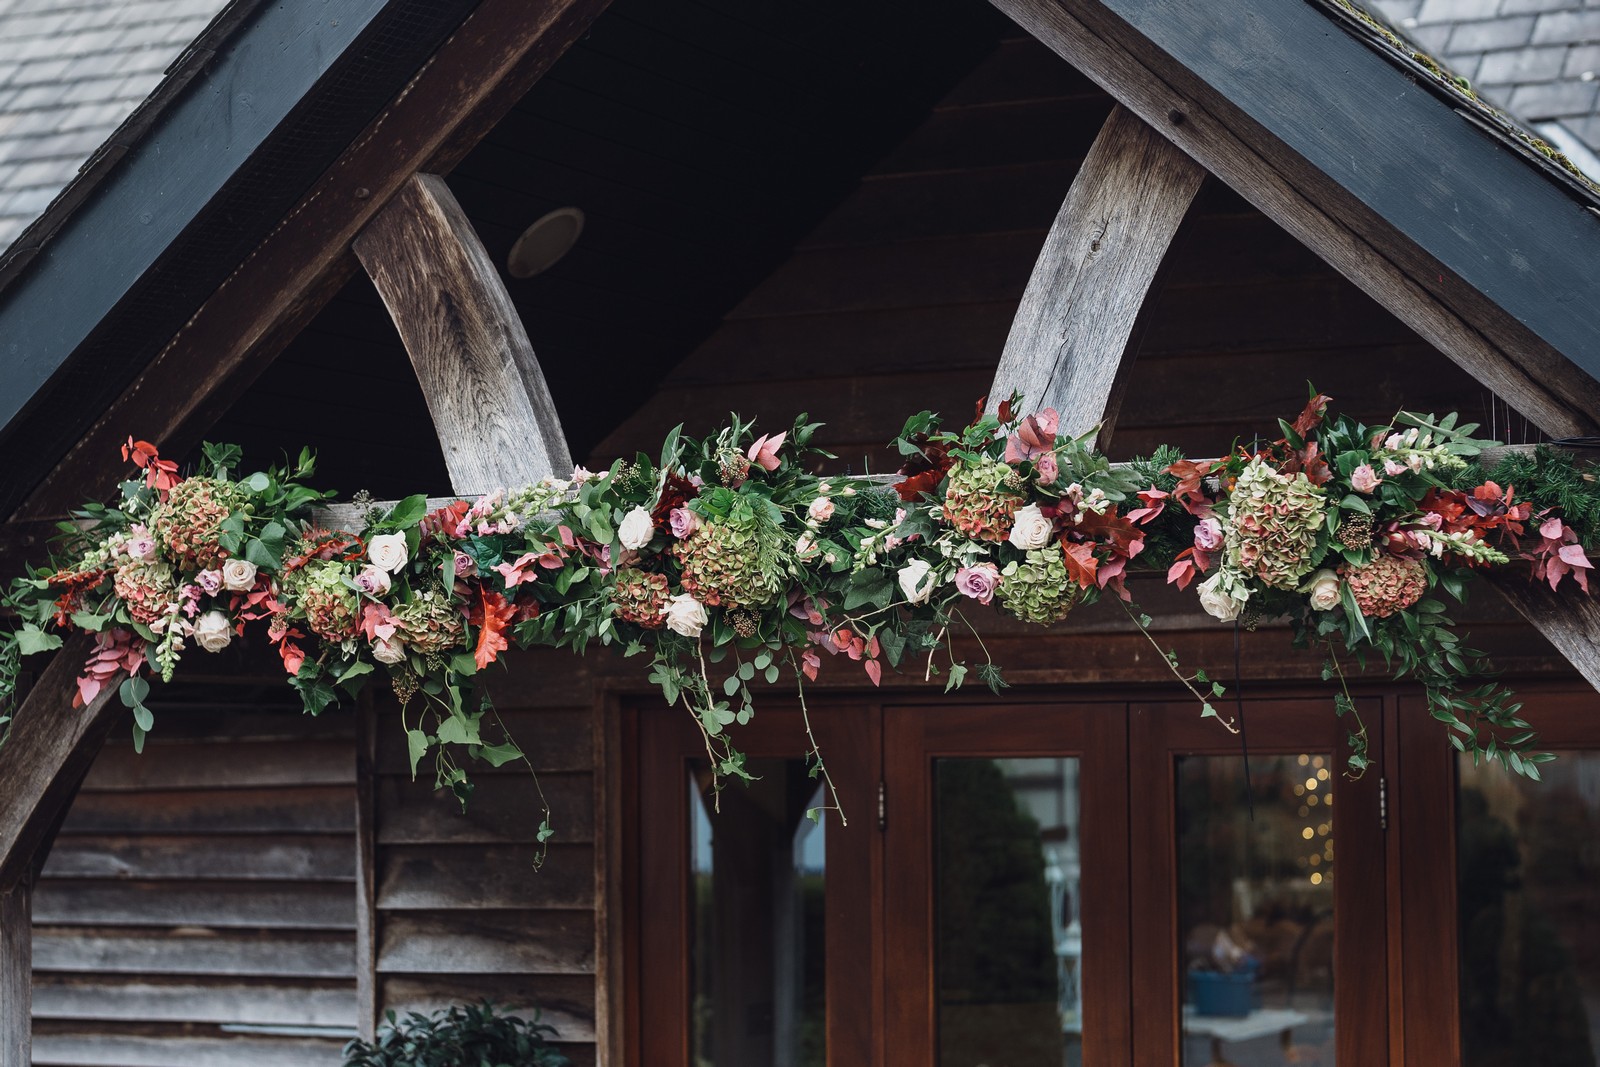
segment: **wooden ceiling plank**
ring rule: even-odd
[[[1205,170],[1130,111],[1118,105],[1105,122],[1058,213],[1033,270],[1012,325],[989,396],[990,410],[1017,391],[1024,395],[1026,411],[1054,408],[1062,414],[1061,432],[1080,436],[1100,425],[1099,435],[1109,435],[1131,360],[1137,321],[1166,254],[1205,176]]]
[[[353,248],[388,307],[422,385],[455,492],[464,495],[529,484],[546,475],[569,471],[573,466],[557,412],[537,358],[498,271],[442,177],[416,173],[353,242]]]

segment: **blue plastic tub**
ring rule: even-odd
[[[1189,1000],[1196,1014],[1207,1016],[1242,1017],[1249,1015],[1253,1007],[1254,969],[1231,973],[1190,970],[1187,974]]]

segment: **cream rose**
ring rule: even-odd
[[[898,585],[908,601],[913,604],[921,604],[927,601],[932,591],[934,583],[930,578],[931,566],[925,560],[913,559],[897,571]]]
[[[201,615],[194,623],[192,636],[201,649],[208,652],[219,652],[230,644],[233,638],[233,627],[227,616],[221,611],[214,610]]]
[[[1238,575],[1221,570],[1197,587],[1201,606],[1207,613],[1224,622],[1234,621],[1240,614],[1249,596]]]
[[[1037,505],[1029,504],[1017,510],[1014,515],[1012,529],[1008,539],[1012,545],[1020,550],[1042,549],[1048,545],[1053,535],[1053,522],[1044,516]]]
[[[1301,588],[1301,592],[1307,593],[1310,606],[1316,611],[1331,611],[1341,603],[1340,585],[1341,581],[1334,569],[1324,568],[1315,572]]]
[[[708,615],[704,606],[690,594],[680,594],[672,597],[660,613],[665,616],[667,628],[685,637],[697,638],[708,621]]]
[[[369,564],[360,571],[354,580],[356,586],[361,592],[374,597],[380,597],[387,594],[391,588],[391,579],[389,573],[375,565]]]
[[[830,498],[824,496],[820,496],[811,502],[808,508],[808,515],[815,523],[824,523],[830,520],[834,513],[835,508]]]
[[[374,640],[371,647],[372,655],[377,662],[389,665],[399,664],[406,660],[406,650],[404,644],[396,637],[380,638]]]
[[[257,577],[257,566],[249,560],[234,558],[225,561],[222,566],[222,588],[232,592],[248,592],[253,588]]]
[[[405,566],[409,557],[405,535],[401,533],[379,534],[368,540],[368,556],[373,565],[389,573],[395,573]]]
[[[622,547],[629,550],[637,550],[647,546],[654,534],[654,524],[650,512],[641,506],[631,509],[623,519],[617,530],[619,540]]]

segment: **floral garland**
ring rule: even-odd
[[[0,710],[8,709],[21,656],[60,647],[62,630],[97,635],[74,701],[82,707],[121,673],[120,698],[133,711],[136,746],[153,726],[146,675],[170,679],[190,646],[216,653],[260,622],[308,712],[317,714],[382,671],[401,700],[413,774],[431,753],[437,782],[466,800],[472,789],[460,755],[498,765],[526,758],[474,691],[474,678],[509,647],[614,645],[650,657],[649,679],[694,715],[720,778],[748,776],[731,728],[752,718],[751,682],[776,682],[787,667],[801,692],[829,654],[856,661],[872,683],[913,657],[956,689],[970,673],[952,641],[975,602],[1045,627],[1109,593],[1150,636],[1124,582],[1130,568],[1159,569],[1218,619],[1244,625],[1287,617],[1297,644],[1322,649],[1338,715],[1350,717],[1351,774],[1366,768],[1366,736],[1346,687],[1339,654],[1378,655],[1399,674],[1420,681],[1455,747],[1534,778],[1550,755],[1530,749],[1535,736],[1481,654],[1462,645],[1438,593],[1460,600],[1471,571],[1523,563],[1554,588],[1568,575],[1587,593],[1588,546],[1600,539],[1600,493],[1570,458],[1549,449],[1507,460],[1521,482],[1503,486],[1478,461],[1487,443],[1455,419],[1402,413],[1382,428],[1327,416],[1328,397],[1316,394],[1279,440],[1199,463],[1165,447],[1148,459],[1118,465],[1059,430],[1054,410],[1016,418],[1018,397],[950,432],[928,411],[911,418],[895,444],[905,460],[898,482],[809,474],[816,425],[801,417],[788,432],[759,436],[740,419],[704,441],[671,432],[660,454],[429,511],[421,495],[367,511],[361,530],[321,530],[311,515],[331,495],[305,486],[313,460],[238,477],[239,449],[207,444],[198,471],[186,478],[149,443],[130,440],[123,457],[140,469],[115,506],[90,505],[75,515],[51,564],[15,581],[4,599],[21,624],[0,638]],[[1161,651],[1206,715],[1234,727],[1215,707],[1225,688]],[[1006,683],[985,649],[976,677],[998,691]],[[828,776],[807,724],[813,773]]]

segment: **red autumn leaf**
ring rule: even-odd
[[[1178,483],[1172,492],[1172,496],[1180,501],[1190,513],[1195,513],[1196,507],[1209,508],[1210,502],[1205,492],[1204,479],[1212,472],[1213,464],[1209,462],[1199,463],[1189,460],[1181,460],[1167,467],[1166,472],[1178,477]]]
[[[1323,485],[1332,480],[1333,474],[1317,443],[1313,441],[1307,443],[1305,447],[1295,452],[1291,461],[1284,469],[1284,473],[1293,473],[1301,470],[1313,485]]]
[[[479,628],[479,636],[474,656],[477,666],[481,670],[496,660],[498,653],[509,647],[504,631],[509,627],[516,613],[516,607],[502,595],[479,584],[470,603],[468,622]]]
[[[865,671],[875,687],[881,685],[881,664],[876,660],[872,659],[868,659],[863,662],[863,666]]]
[[[1167,574],[1167,584],[1176,584],[1180,590],[1186,589],[1193,580],[1198,570],[1195,560],[1184,558],[1191,550],[1186,550],[1171,566]]]
[[[1070,577],[1082,587],[1091,588],[1096,585],[1095,576],[1100,562],[1094,555],[1094,544],[1087,542],[1076,543],[1070,542],[1062,542],[1065,566]]]
[[[893,486],[903,502],[915,502],[925,493],[932,493],[945,476],[945,471],[936,468],[923,471],[907,478]]]
[[[1311,399],[1292,425],[1295,432],[1303,438],[1322,423],[1327,408],[1334,398],[1330,396],[1318,393]]]
[[[997,414],[999,421],[1003,424],[1009,423],[1012,418],[1012,403],[1010,397],[1000,403]]]
[[[1114,555],[1124,558],[1131,558],[1143,550],[1144,532],[1126,517],[1116,513],[1114,509],[1108,508],[1103,514],[1085,510],[1076,527],[1080,532],[1088,534],[1112,549]]]

